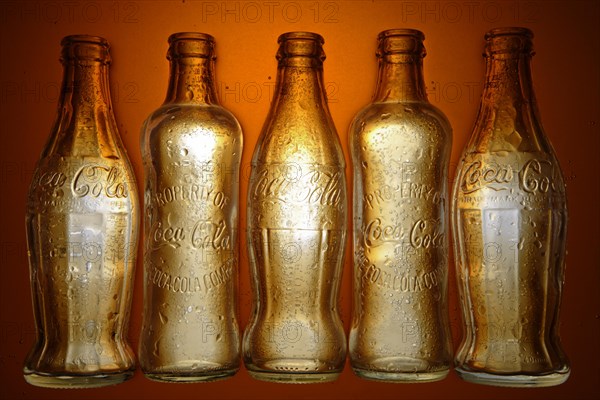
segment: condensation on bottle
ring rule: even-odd
[[[447,305],[448,242],[447,174],[452,140],[451,126],[443,113],[428,102],[423,78],[424,36],[420,31],[408,29],[393,29],[379,33],[377,57],[379,64],[378,82],[372,102],[357,114],[351,123],[349,135],[354,181],[353,205],[354,209],[354,282],[353,293],[354,305],[349,347],[352,368],[358,376],[368,379],[393,382],[423,382],[443,379],[448,373],[451,362],[451,341]]]
[[[170,80],[165,102],[147,118],[142,129],[141,143],[144,166],[145,236],[144,245],[144,308],[139,350],[140,363],[145,376],[153,380],[175,382],[211,381],[230,377],[238,371],[240,356],[240,337],[237,319],[239,174],[243,142],[242,131],[237,119],[219,103],[215,88],[214,68],[215,58],[215,42],[212,36],[203,33],[183,32],[170,35],[169,42]]]
[[[564,273],[567,219],[565,184],[556,156],[541,124],[531,78],[532,32],[524,28],[497,28],[485,34],[486,79],[479,112],[473,133],[462,155],[453,189],[452,219],[458,284],[464,322],[462,342],[455,357],[456,371],[464,380],[489,385],[523,387],[550,386],[563,383],[569,377],[570,367],[559,340],[558,323]]]
[[[60,388],[90,388],[120,383],[133,376],[135,365],[134,355],[126,340],[137,251],[139,210],[137,188],[134,173],[119,135],[109,94],[109,43],[102,37],[75,35],[63,38],[61,56],[64,72],[57,119],[35,170],[28,196],[26,222],[32,296],[36,330],[36,342],[25,360],[24,373],[26,381],[37,386]]]
[[[345,163],[339,139],[328,108],[323,79],[323,38],[317,34],[306,32],[291,32],[279,36],[278,69],[275,96],[252,158],[252,169],[248,192],[247,233],[253,292],[253,306],[250,321],[244,334],[243,355],[247,369],[254,378],[270,381],[293,383],[327,382],[336,379],[343,368],[346,356],[346,340],[338,309],[338,299],[347,226],[346,182],[344,176]]]

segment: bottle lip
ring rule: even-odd
[[[323,50],[324,38],[320,35],[316,33],[303,31],[286,32],[278,37],[278,43],[279,47],[276,56],[280,66],[289,65],[287,60],[295,59],[294,63],[301,63],[296,66],[308,66],[317,67],[321,66],[326,57]]]
[[[213,36],[209,34],[197,32],[178,32],[170,35],[168,39],[169,47],[167,54],[167,59],[172,60],[194,58],[217,59],[214,53],[215,41]]]
[[[279,44],[287,40],[302,39],[309,40],[313,40],[318,41],[322,46],[324,43],[324,38],[319,34],[313,32],[303,31],[291,31],[293,32],[288,32],[281,34],[278,38],[278,42]]]
[[[485,41],[490,40],[496,37],[503,36],[524,36],[529,39],[533,39],[533,33],[530,29],[523,27],[498,27],[500,28],[495,28],[488,31],[485,35]]]
[[[424,33],[420,30],[408,28],[393,28],[395,29],[390,29],[382,31],[378,35],[378,41],[389,37],[398,36],[404,36],[415,37],[423,41],[425,37]]]
[[[181,40],[197,40],[213,42],[215,41],[214,37],[210,34],[198,32],[193,32],[179,32],[171,34],[168,39],[168,43],[170,44],[176,41]]]
[[[416,56],[422,58],[426,56],[426,52],[424,44],[425,35],[421,31],[414,29],[390,29],[378,33],[378,46],[376,54],[377,58],[385,58],[389,62],[397,62],[402,63],[414,61]],[[411,58],[406,59],[407,55]]]
[[[73,35],[65,36],[61,41],[62,50],[61,51],[60,62],[64,64],[77,60],[89,62],[98,62],[105,65],[111,64],[110,47],[109,43],[104,37],[82,34]]]
[[[69,35],[64,37],[61,41],[61,46],[68,45],[74,43],[87,43],[101,45],[109,48],[109,44],[108,40],[102,37],[93,35],[83,34],[76,34],[74,35]]]
[[[517,58],[523,55],[533,56],[535,53],[533,49],[533,33],[530,29],[522,27],[503,27],[490,30],[484,36],[486,43],[485,50],[483,54],[484,57],[501,58],[506,59]]]

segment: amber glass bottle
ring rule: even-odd
[[[279,63],[275,96],[254,152],[248,195],[247,232],[253,288],[253,311],[244,337],[243,350],[245,365],[252,376],[262,380],[297,383],[322,382],[336,379],[343,368],[346,354],[345,336],[337,307],[346,231],[346,186],[344,176],[345,163],[338,137],[328,109],[322,74],[325,56],[322,49],[323,39],[320,35],[306,32],[291,32],[280,36],[277,57]]]
[[[109,94],[109,44],[105,39],[93,36],[77,35],[63,38],[61,60],[64,72],[57,119],[37,166],[29,191],[26,220],[32,295],[37,336],[36,341],[25,362],[25,379],[33,385],[51,387],[96,387],[119,383],[131,377],[135,367],[133,352],[126,341],[137,247],[139,214],[137,189],[134,174],[118,132]]]
[[[456,370],[463,379],[478,383],[503,386],[548,386],[560,384],[568,378],[570,369],[559,340],[558,325],[564,270],[567,218],[565,187],[558,161],[541,125],[531,81],[532,32],[523,28],[500,28],[487,32],[485,54],[487,66],[485,85],[475,128],[462,156],[454,185],[452,215],[457,273],[464,320],[463,340],[456,356]]]
[[[447,304],[448,234],[447,176],[452,137],[450,124],[442,112],[428,102],[423,78],[424,36],[419,30],[395,29],[380,33],[378,50],[379,76],[373,102],[356,115],[352,123],[349,136],[354,175],[354,300],[353,321],[350,333],[350,354],[353,370],[363,378],[387,381],[432,381],[444,378],[448,373],[451,362],[451,348]]]
[[[165,102],[148,117],[142,129],[141,142],[145,174],[144,309],[139,351],[140,364],[146,376],[156,380],[178,382],[208,381],[225,378],[235,374],[239,366],[240,344],[236,305],[238,281],[238,213],[239,173],[243,139],[240,125],[234,116],[220,105],[215,90],[214,67],[214,37],[201,33],[185,32],[171,35],[169,41],[170,80]]]

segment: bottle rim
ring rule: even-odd
[[[59,60],[62,64],[71,63],[75,60],[90,62],[98,62],[105,65],[111,65],[110,46],[108,40],[99,36],[81,34],[65,36],[61,41],[61,47],[62,47]]]
[[[379,33],[377,37],[378,44],[376,53],[376,57],[380,59],[386,58],[387,62],[398,63],[413,62],[416,57],[424,58],[426,55],[426,50],[424,44],[425,35],[421,31],[414,29],[389,29]]]
[[[324,43],[324,38],[320,34],[312,32],[304,31],[292,31],[281,34],[278,38],[278,45],[284,41],[289,40],[299,39],[312,40],[318,41],[322,46]]]
[[[389,37],[398,36],[410,36],[415,37],[421,40],[421,41],[425,40],[425,36],[423,32],[419,30],[410,28],[393,28],[395,29],[390,29],[382,31],[378,34],[378,41]]]
[[[502,27],[493,29],[487,32],[484,37],[486,42],[483,54],[484,58],[495,58],[497,57],[506,59],[519,57],[523,55],[532,56],[536,53],[533,48],[533,33],[530,29],[522,27]]]
[[[197,32],[185,31],[187,32],[179,32],[171,34],[168,39],[168,43],[170,44],[176,41],[181,40],[196,40],[203,41],[216,42],[213,36],[209,34],[205,33]]]
[[[276,54],[276,58],[279,62],[279,66],[289,65],[287,60],[295,59],[294,63],[298,62],[303,63],[307,61],[297,61],[304,59],[310,59],[309,64],[313,67],[321,66],[326,57],[323,50],[324,38],[320,35],[316,33],[303,31],[286,32],[278,37],[278,42],[279,48]]]
[[[91,35],[85,34],[76,34],[72,35],[64,36],[61,42],[61,46],[63,46],[74,43],[86,43],[95,44],[107,47],[109,47],[109,43],[108,40],[100,36]]]
[[[216,55],[214,54],[215,40],[213,36],[209,34],[198,32],[178,32],[170,35],[168,39],[169,47],[167,53],[167,59],[172,60],[194,58],[202,58],[216,60]]]
[[[530,39],[534,37],[532,30],[524,27],[498,27],[500,28],[495,28],[488,31],[485,35],[485,41],[501,36],[524,36]]]

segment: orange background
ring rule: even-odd
[[[460,398],[464,399],[497,398],[595,398],[600,395],[600,329],[599,181],[598,177],[600,66],[600,1],[305,1],[79,1],[0,1],[0,135],[2,142],[0,168],[0,216],[0,397],[8,399],[86,399],[299,398]],[[217,40],[217,79],[222,103],[238,117],[245,135],[241,196],[241,225],[245,227],[245,202],[250,158],[272,97],[276,67],[277,36],[285,31],[310,30],[325,37],[325,75],[331,110],[347,158],[347,129],[354,114],[371,100],[376,78],[375,37],[383,29],[411,27],[425,32],[427,53],[424,66],[430,101],[446,113],[454,129],[451,175],[475,120],[484,78],[483,35],[488,29],[503,26],[526,26],[534,31],[536,54],[533,60],[534,84],[545,128],[556,150],[567,181],[570,214],[566,282],[563,301],[561,335],[572,364],[572,377],[562,386],[540,389],[511,389],[482,386],[461,381],[453,372],[441,383],[398,385],[368,382],[355,377],[348,366],[338,381],[328,384],[294,386],[253,381],[243,368],[234,378],[222,382],[186,385],[164,384],[149,381],[138,371],[133,380],[117,386],[92,390],[48,390],[27,385],[22,376],[22,362],[34,339],[24,228],[25,198],[34,168],[55,117],[62,70],[58,60],[62,36],[84,32],[109,39],[114,62],[111,69],[112,95],[120,132],[141,183],[139,131],[144,118],[164,101],[168,79],[167,36],[177,31],[199,31],[212,34]],[[242,236],[240,283],[240,320],[243,328],[248,320],[250,299],[248,263]],[[351,308],[351,248],[347,248],[340,308],[348,331]],[[142,268],[138,262],[130,335],[131,344],[136,347],[140,328]],[[460,339],[460,319],[452,267],[450,279],[450,311],[455,347]]]

